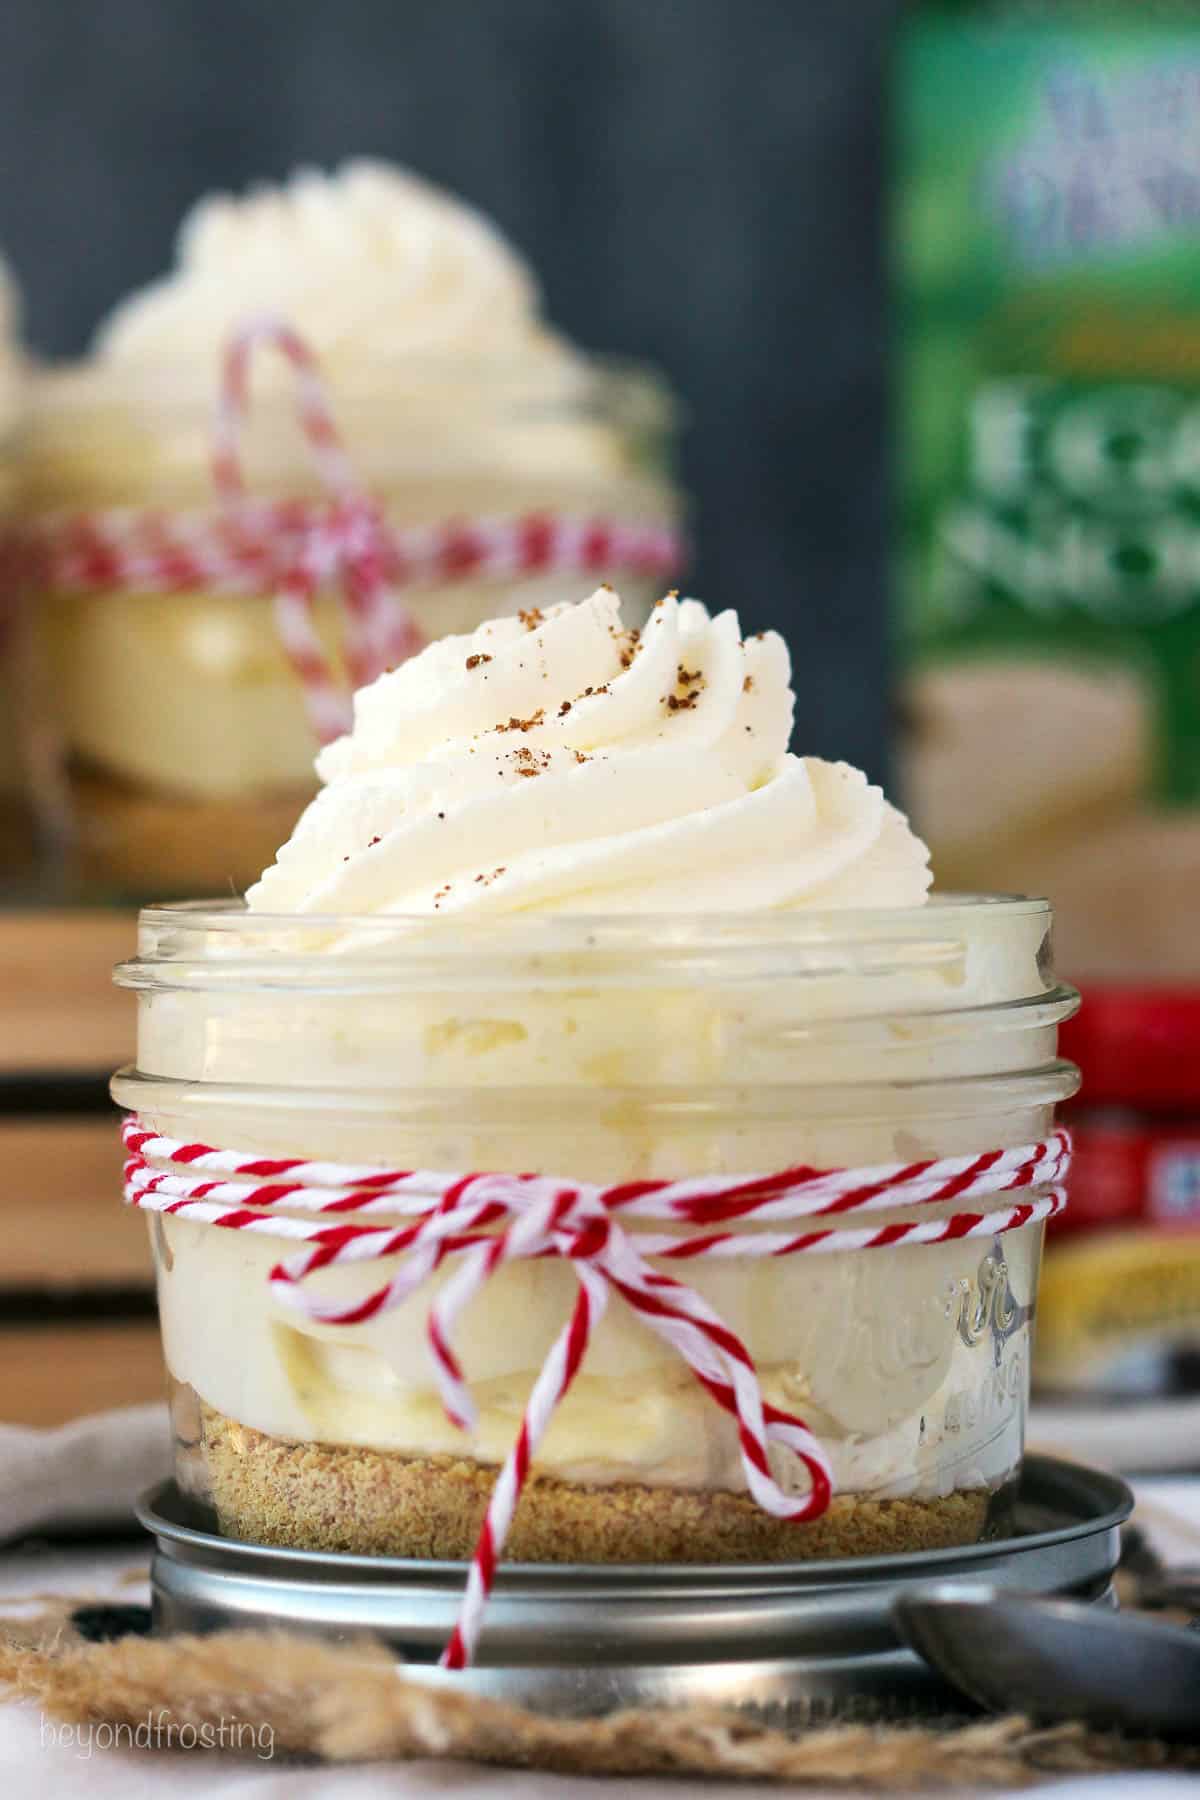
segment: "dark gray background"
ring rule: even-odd
[[[893,0],[279,0],[0,0],[0,241],[24,285],[30,339],[44,353],[76,353],[113,300],[165,267],[178,217],[198,192],[366,152],[401,160],[458,190],[490,213],[538,267],[551,317],[581,345],[651,358],[664,368],[688,405],[682,472],[696,505],[696,555],[689,587],[713,605],[736,604],[748,629],[779,625],[793,642],[799,700],[796,746],[884,771],[884,321],[882,228],[883,86]]]

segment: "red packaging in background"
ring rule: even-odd
[[[1200,1386],[1200,987],[1113,986],[1085,990],[1082,1012],[1062,1029],[1062,1053],[1082,1067],[1082,1096],[1066,1113],[1075,1141],[1069,1208],[1050,1229],[1041,1290],[1036,1371],[1043,1388],[1146,1394]]]

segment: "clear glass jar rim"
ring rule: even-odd
[[[339,405],[378,405],[391,380],[399,390],[440,392],[449,387],[466,387],[495,401],[548,400],[564,404],[598,403],[607,415],[663,430],[675,428],[680,407],[665,373],[654,365],[619,355],[568,350],[562,357],[527,354],[513,356],[392,351],[373,350],[349,367],[335,359],[317,358],[323,378]],[[220,379],[218,358],[185,352],[169,365],[126,364],[84,359],[74,363],[47,364],[35,370],[28,395],[35,421],[50,423],[58,416],[77,417],[93,411],[107,415],[117,405],[168,417],[192,417],[200,406],[209,411]],[[254,409],[294,405],[293,384],[284,369],[270,389],[254,384]]]
[[[899,929],[946,928],[977,918],[984,909],[992,919],[1024,919],[1053,916],[1048,898],[1004,893],[933,893],[924,905],[886,908],[771,909],[758,912],[695,913],[625,913],[505,915],[459,923],[454,917],[432,918],[426,914],[380,913],[361,914],[271,913],[249,910],[242,899],[200,899],[152,903],[139,910],[140,925],[250,934],[334,928],[343,933],[391,931],[399,942],[417,934],[437,933],[442,943],[457,936],[473,947],[484,933],[532,945],[535,939],[592,946],[602,937],[614,941],[638,937],[661,943],[722,941],[731,942],[861,941]]]
[[[1040,919],[1048,929],[1053,911],[1047,899],[1015,896],[947,894],[918,907],[713,914],[624,914],[509,916],[460,920],[401,914],[339,915],[250,913],[241,900],[181,902],[145,907],[139,915],[139,954],[116,969],[117,984],[140,988],[173,981],[188,967],[197,981],[206,968],[233,977],[238,970],[269,967],[273,980],[340,981],[352,970],[410,971],[492,969],[501,958],[569,963],[578,974],[639,958],[655,971],[690,969],[716,977],[786,967],[797,974],[890,973],[947,966],[960,959],[976,925],[1027,930]]]

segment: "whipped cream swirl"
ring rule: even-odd
[[[594,913],[739,911],[769,908],[909,906],[924,902],[930,882],[927,851],[882,792],[851,766],[788,754],[794,703],[787,646],[773,631],[744,639],[733,610],[711,617],[701,603],[669,597],[658,603],[641,633],[623,627],[618,596],[603,588],[583,603],[486,623],[471,635],[444,638],[355,695],[353,730],[322,751],[316,762],[324,787],[246,900],[255,912],[446,915],[545,911]]]
[[[166,277],[125,299],[99,330],[96,347],[101,359],[123,365],[167,365],[177,374],[180,360],[195,359],[208,376],[232,328],[259,312],[280,312],[299,330],[330,371],[391,355],[520,356],[569,354],[540,321],[538,290],[526,265],[483,215],[433,185],[380,161],[352,161],[333,174],[301,169],[282,187],[259,186],[244,196],[214,195],[199,202],[184,219],[178,236],[176,266]]]

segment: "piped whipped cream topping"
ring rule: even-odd
[[[623,626],[618,595],[603,587],[582,603],[490,621],[469,636],[443,638],[355,695],[353,728],[316,759],[323,788],[246,900],[251,910],[270,913],[485,915],[534,911],[610,913],[912,906],[924,902],[931,881],[927,851],[880,790],[851,766],[788,753],[794,705],[787,647],[773,631],[743,638],[736,613],[669,596],[658,603],[641,633]]]
[[[282,187],[258,186],[244,196],[214,195],[199,202],[182,221],[173,271],[122,301],[97,333],[96,352],[103,361],[131,368],[143,363],[179,370],[190,358],[207,377],[232,328],[258,313],[281,313],[300,331],[329,371],[390,355],[521,357],[570,354],[541,322],[538,290],[528,267],[482,214],[426,181],[383,162],[351,161],[333,174],[301,169]]]

